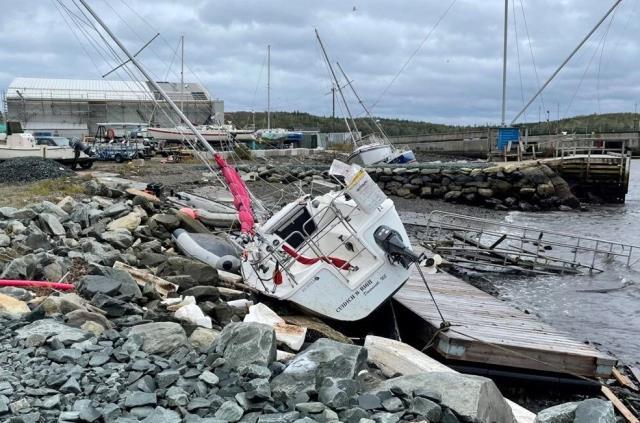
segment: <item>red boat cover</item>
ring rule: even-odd
[[[254,234],[254,226],[255,220],[251,206],[251,200],[246,186],[235,168],[231,167],[219,153],[214,154],[215,161],[228,185],[229,189],[233,196],[234,200],[234,206],[238,212],[238,218],[240,222],[242,233]]]

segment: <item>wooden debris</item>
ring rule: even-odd
[[[612,371],[612,373],[616,380],[622,385],[632,390],[637,391],[638,391],[638,387],[631,381],[629,377],[622,373],[616,368],[614,367]]]
[[[607,386],[602,386],[601,390],[604,395],[612,402],[614,406],[623,417],[630,423],[640,423],[640,420],[636,417],[633,414],[611,390]]]
[[[285,320],[264,304],[259,303],[249,307],[249,313],[244,318],[244,322],[254,322],[266,324],[274,328],[276,336],[276,340],[286,345],[294,351],[299,351],[305,340],[307,331],[306,327],[286,323]]]
[[[141,190],[133,188],[129,188],[125,190],[129,195],[133,196],[137,196],[145,198],[147,200],[157,204],[160,203],[160,199],[156,196],[148,192]]]
[[[454,372],[456,371],[442,364],[412,347],[404,343],[390,339],[370,335],[365,338],[364,347],[367,349],[368,359],[381,369],[386,376],[391,377],[398,374],[405,375],[409,375],[430,372]],[[505,400],[512,410],[517,423],[533,423],[535,420],[535,414],[521,406],[509,400]]]
[[[123,270],[129,273],[140,286],[144,287],[146,283],[151,283],[155,285],[156,290],[162,297],[166,297],[170,293],[177,292],[179,286],[154,275],[147,271],[140,269],[138,269],[121,262],[116,262],[113,266],[113,268]]]
[[[325,337],[342,343],[353,344],[352,340],[329,326],[317,318],[309,316],[301,316],[283,316],[283,318],[287,323],[306,327],[308,330],[313,331],[321,335],[320,337]]]

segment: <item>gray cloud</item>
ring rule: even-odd
[[[272,104],[274,109],[307,111],[325,116],[331,113],[330,83],[312,28],[318,27],[333,61],[339,60],[369,105],[374,102],[450,3],[436,0],[370,1],[242,1],[114,0],[108,2],[89,0],[133,52],[159,31],[163,36],[139,57],[158,79],[179,79],[179,59],[173,56],[181,33],[186,37],[187,80],[200,79],[214,95],[225,100],[227,110],[263,110],[266,106],[266,70],[263,65],[267,43],[272,45]],[[503,1],[459,0],[374,110],[379,115],[457,124],[499,122],[500,107]],[[632,111],[636,101],[640,101],[640,85],[635,70],[639,58],[640,0],[623,0],[610,27],[607,21],[545,92],[542,102],[536,102],[525,117],[537,121],[539,109],[554,116],[559,104],[561,116],[599,112]],[[112,58],[107,63],[94,47],[83,39],[84,50],[59,14],[53,1],[25,0],[18,5],[13,0],[0,0],[0,34],[0,89],[4,89],[15,76],[98,79],[118,61]],[[517,50],[513,10],[509,14],[508,116],[514,116],[522,105],[522,95],[527,99],[538,89],[520,4],[524,6],[539,78],[545,79],[612,4],[612,0],[510,0],[510,7],[516,4]],[[128,77],[121,71],[120,80]],[[72,0],[63,0],[72,7]]]

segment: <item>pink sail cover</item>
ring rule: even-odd
[[[241,227],[241,232],[253,235],[255,220],[251,206],[251,201],[249,193],[245,184],[235,168],[231,167],[218,152],[214,156],[216,163],[228,185],[229,189],[233,196],[233,200],[234,206],[238,212],[238,217]]]

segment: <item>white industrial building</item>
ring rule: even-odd
[[[152,126],[173,127],[179,120],[149,83],[134,81],[88,80],[26,78],[18,77],[12,81],[5,94],[6,121],[19,120],[26,130],[36,132],[49,132],[63,136],[73,136],[94,135],[99,123],[143,123]],[[217,122],[222,123],[224,119],[224,104],[222,100],[212,98],[207,89],[198,83],[185,83],[181,90],[180,83],[159,82],[160,85],[194,124]],[[158,106],[154,99],[160,101]]]

